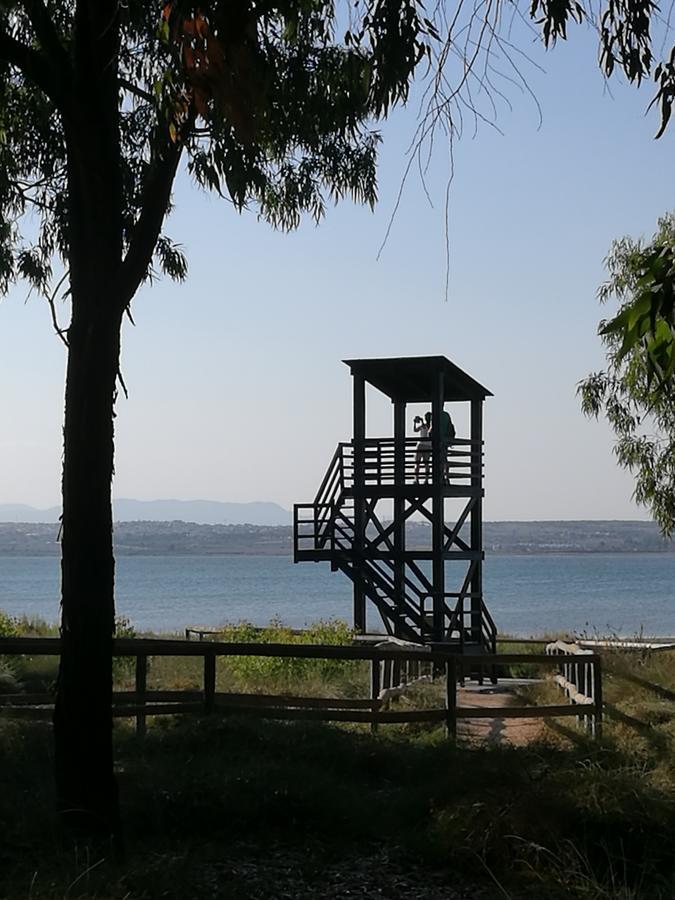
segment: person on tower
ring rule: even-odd
[[[440,414],[440,432],[441,458],[443,462],[443,480],[445,484],[450,484],[450,469],[449,450],[456,436],[456,431],[450,415],[444,408]],[[433,427],[428,434],[432,435],[433,431]]]
[[[424,418],[415,415],[413,422],[413,426],[415,433],[419,433],[420,439],[416,447],[415,470],[414,474],[415,482],[419,483],[420,466],[424,464],[425,478],[424,484],[428,483],[429,477],[429,466],[431,455],[431,444],[428,439],[431,428],[431,412],[426,412]]]

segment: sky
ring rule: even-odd
[[[308,220],[292,235],[275,232],[251,211],[239,215],[227,202],[199,191],[182,172],[166,232],[185,247],[191,269],[183,286],[164,280],[143,288],[132,303],[136,326],[124,325],[122,367],[130,398],[117,402],[115,496],[276,502],[285,507],[312,499],[338,442],[351,438],[351,383],[343,358],[444,354],[494,393],[484,406],[486,520],[647,518],[631,500],[632,478],[615,465],[609,427],[583,418],[575,392],[579,379],[603,366],[604,355],[596,332],[599,319],[612,312],[599,307],[594,293],[603,278],[603,259],[614,237],[653,233],[658,216],[673,207],[673,127],[657,142],[658,114],[646,111],[652,85],[639,90],[613,79],[608,88],[598,70],[595,37],[583,27],[550,53],[521,34],[522,45],[541,70],[523,60],[523,68],[543,113],[543,122],[531,97],[507,81],[500,85],[513,109],[498,97],[498,130],[482,123],[475,137],[469,123],[454,145],[454,177],[449,192],[450,286],[446,300],[445,199],[449,170],[447,145],[439,137],[426,179],[430,203],[414,170],[406,183],[386,244],[377,258],[395,206],[416,121],[414,105],[394,115],[384,127],[379,173],[379,202],[374,212],[345,200],[317,227]],[[19,284],[0,304],[0,406],[5,424],[0,435],[0,503],[25,503],[42,508],[59,503],[65,350],[52,331],[46,302]],[[391,435],[392,404],[374,392],[368,395],[368,434]],[[467,412],[459,406],[450,408],[462,436]]]

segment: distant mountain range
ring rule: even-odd
[[[224,524],[246,524],[266,526],[290,525],[292,513],[277,504],[269,502],[236,503],[200,500],[185,501],[172,499],[164,500],[143,501],[132,499],[118,499],[113,502],[115,522],[149,521],[156,522],[180,521],[211,525]],[[21,504],[0,504],[0,522],[11,523],[53,523],[58,521],[61,514],[61,507],[39,509]]]

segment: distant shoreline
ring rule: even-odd
[[[486,522],[482,525],[485,555],[532,555],[675,553],[675,542],[663,539],[655,523],[640,521],[578,521]],[[113,535],[116,556],[291,556],[293,551],[292,527],[287,525],[222,524],[208,525],[179,521],[131,521],[115,523]],[[60,556],[60,547],[57,541],[59,526],[54,523],[9,523],[0,523],[0,557]],[[408,523],[406,534],[407,546],[412,549],[431,549],[429,524],[414,521]]]
[[[530,557],[561,557],[566,556],[575,557],[594,556],[599,557],[636,556],[666,556],[675,554],[675,550],[671,549],[661,550],[657,549],[651,550],[608,550],[604,549],[592,550],[553,550],[539,549],[528,551],[506,550],[502,549],[498,550],[488,548],[484,551],[486,559],[496,556],[525,558]],[[244,557],[263,557],[288,558],[292,557],[292,551],[281,550],[241,549],[236,550],[179,552],[173,551],[131,551],[114,548],[115,558],[175,558]],[[0,559],[34,559],[47,558],[60,559],[59,545],[55,543],[53,551],[37,553],[25,552],[6,552],[0,548]]]

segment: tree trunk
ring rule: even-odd
[[[112,643],[114,631],[114,569],[111,494],[114,455],[113,436],[114,405],[119,364],[121,319],[125,303],[119,295],[119,269],[122,257],[122,187],[121,183],[118,66],[120,4],[115,0],[79,0],[75,5],[72,86],[64,117],[68,179],[68,256],[72,311],[68,335],[69,347],[65,399],[62,544],[62,647],[54,718],[56,798],[63,822],[91,837],[113,837],[122,848],[119,806],[113,766],[112,731]]]
[[[97,279],[85,278],[90,288],[97,282],[99,297],[80,298],[73,292],[73,312],[70,330],[65,402],[62,555],[62,647],[54,720],[57,805],[65,823],[90,835],[120,837],[120,820],[117,789],[113,771],[112,730],[112,642],[114,630],[114,561],[112,543],[111,483],[113,472],[113,420],[120,347],[121,314],[114,298],[105,296],[106,275],[99,271]]]

